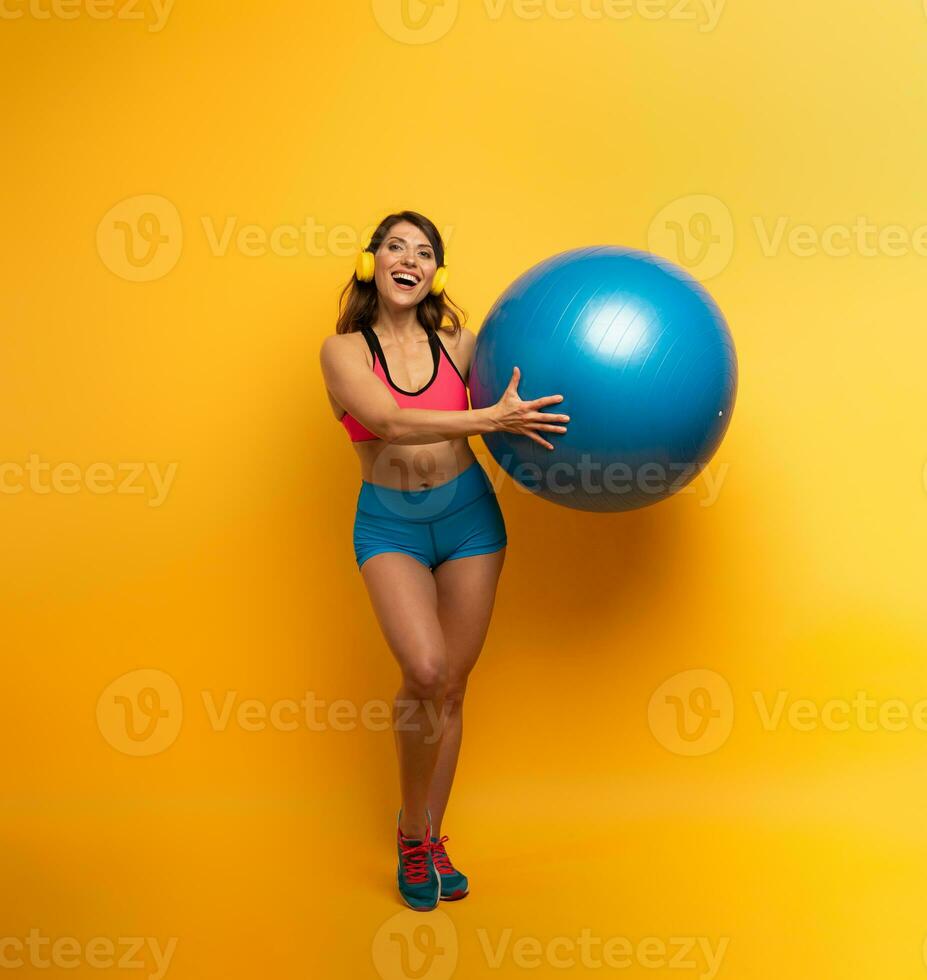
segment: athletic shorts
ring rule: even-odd
[[[487,475],[477,460],[448,482],[427,489],[403,491],[363,481],[358,496],[353,538],[356,561],[359,569],[367,559],[384,552],[401,552],[409,555],[431,569],[448,560],[498,551],[507,544],[506,528],[496,495]]]

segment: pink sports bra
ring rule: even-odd
[[[390,390],[399,407],[438,410],[467,410],[469,405],[466,385],[455,364],[447,353],[437,331],[426,328],[434,365],[431,379],[417,392],[405,391],[394,384],[390,376],[388,366],[376,333],[369,327],[360,327],[373,357],[373,371]],[[370,431],[346,411],[341,419],[353,442],[373,440],[381,438]]]

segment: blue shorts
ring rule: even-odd
[[[477,460],[448,482],[424,490],[403,491],[363,481],[359,492],[353,535],[355,555],[359,569],[368,558],[384,552],[400,552],[410,555],[429,568],[434,568],[445,561],[462,557],[494,552],[507,545],[506,529],[496,495],[487,475]]]

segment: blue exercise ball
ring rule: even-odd
[[[556,448],[549,450],[525,436],[500,431],[483,437],[497,463],[523,487],[554,503],[585,511],[610,512],[635,510],[667,498],[694,479],[715,453],[729,424],[737,390],[737,363],[732,338],[722,313],[707,291],[683,269],[645,252],[613,246],[595,246],[566,251],[543,261],[519,277],[494,304],[477,337],[469,380],[472,407],[481,408],[498,402],[518,365],[520,370],[519,397],[528,400],[560,393],[564,401],[544,410],[571,416],[565,434],[540,432]]]

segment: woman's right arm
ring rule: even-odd
[[[553,395],[529,401],[522,401],[516,392],[520,371],[516,366],[507,389],[495,405],[480,409],[453,411],[400,408],[380,380],[370,369],[362,350],[339,335],[330,335],[323,341],[320,357],[325,383],[337,401],[361,424],[386,442],[407,445],[427,444],[498,431],[505,431],[528,436],[549,449],[554,447],[536,432],[541,431],[564,432],[569,416],[544,413],[538,409],[563,401],[563,395]]]

